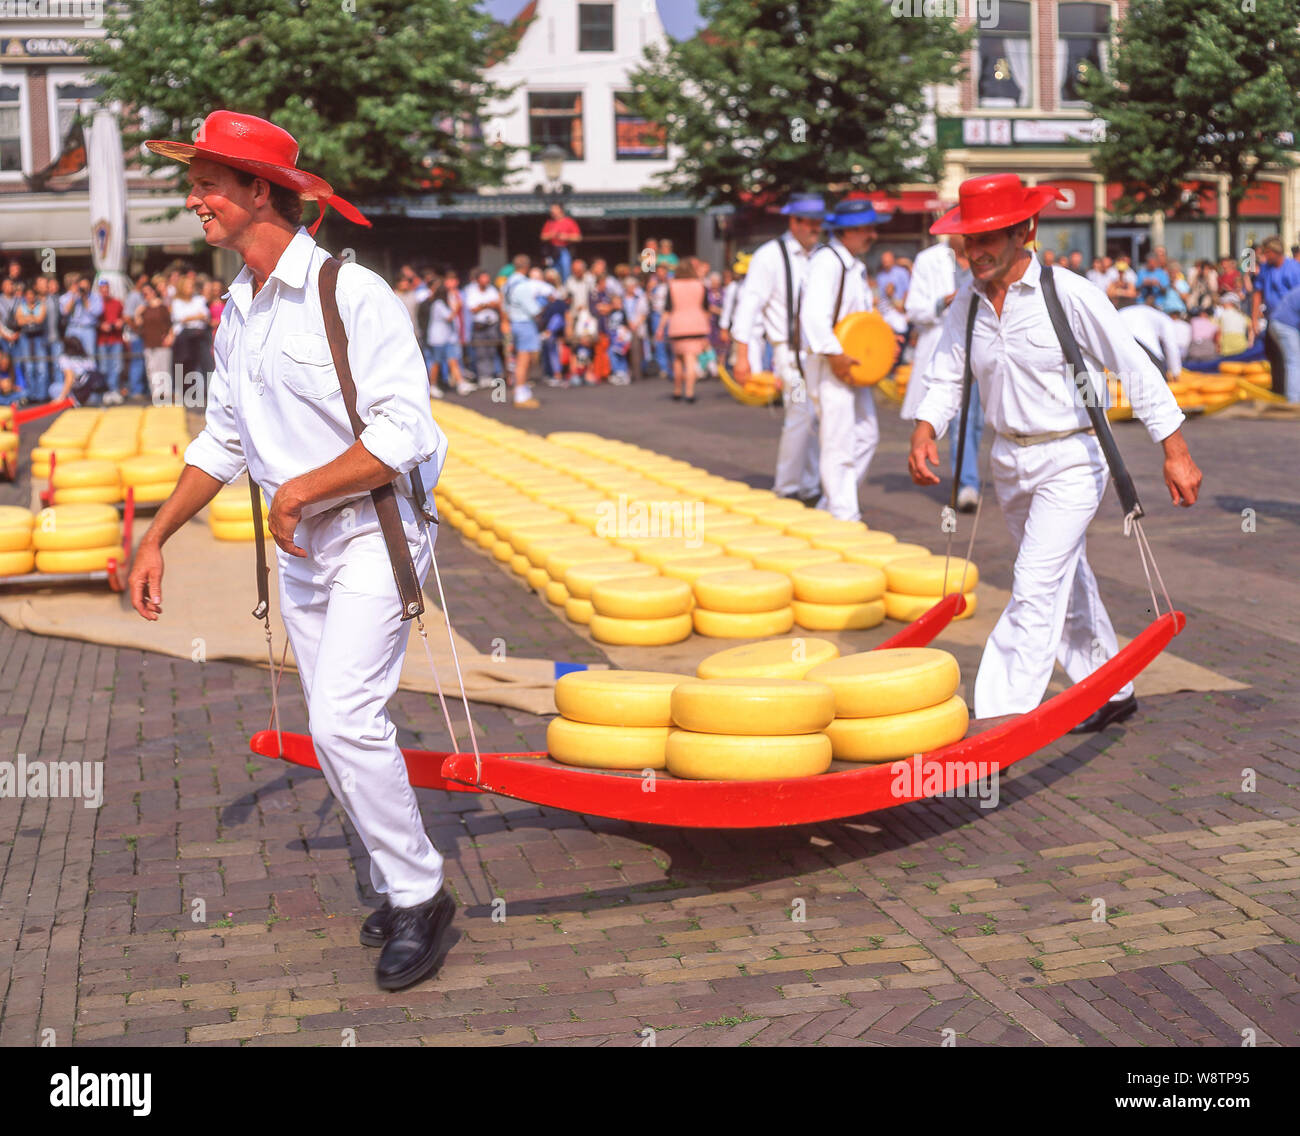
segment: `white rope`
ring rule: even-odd
[[[284,754],[281,725],[278,712],[278,690],[280,675],[282,675],[288,647],[287,638],[285,644],[280,667],[277,672],[273,652],[273,638],[268,614],[264,624],[268,653],[268,661],[270,669],[272,709],[268,729],[273,725],[277,735],[278,757],[283,758]]]
[[[1136,535],[1141,562],[1151,595],[1153,616],[1158,618],[1160,611],[1154,585],[1158,583],[1168,611],[1173,612],[1173,606],[1153,552],[1140,522],[1135,518],[1131,524]],[[1154,584],[1152,580],[1153,572],[1156,580]]]
[[[417,629],[422,639],[427,658],[434,678],[437,695],[452,744],[454,753],[459,751],[459,743],[452,723],[437,669],[422,617],[417,617]]]

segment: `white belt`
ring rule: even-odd
[[[1080,434],[1095,434],[1095,429],[1091,427],[1082,427],[1068,430],[1029,434],[1024,434],[998,431],[999,436],[1023,447],[1060,439]]]

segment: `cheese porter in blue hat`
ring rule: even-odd
[[[790,216],[821,217],[826,213],[825,201],[820,194],[808,193],[797,193],[792,195],[790,199],[780,210],[780,214]]]

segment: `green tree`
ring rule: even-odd
[[[1168,210],[1179,216],[1192,208],[1183,195],[1183,184],[1209,172],[1227,176],[1230,219],[1234,226],[1246,190],[1263,166],[1293,167],[1294,136],[1300,129],[1297,96],[1300,80],[1300,0],[1132,0],[1119,29],[1115,56],[1105,76],[1094,71],[1080,84],[1095,112],[1105,123],[1105,137],[1097,147],[1094,163],[1098,171],[1125,188],[1115,208],[1122,213]]]
[[[502,182],[510,147],[480,145],[472,129],[487,104],[509,92],[481,78],[489,58],[508,47],[510,30],[493,22],[474,0],[131,0],[108,10],[105,37],[89,53],[108,101],[141,111],[140,130],[124,122],[124,143],[132,147],[147,137],[191,138],[202,119],[215,108],[235,109],[269,119],[292,133],[300,145],[299,165],[325,177],[341,194],[363,199],[368,195],[438,189],[462,191]],[[171,162],[146,154],[147,165],[176,168]]]
[[[659,176],[663,187],[713,203],[740,203],[742,193],[769,197],[799,186],[839,185],[862,189],[887,189],[903,182],[934,180],[942,169],[942,150],[918,133],[926,110],[925,90],[930,84],[955,82],[963,72],[962,57],[972,37],[943,16],[920,16],[921,0],[699,0],[706,28],[691,40],[646,48],[644,64],[631,74],[637,110],[665,127],[668,141],[684,152],[674,169]]]

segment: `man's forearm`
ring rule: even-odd
[[[195,466],[186,465],[172,493],[160,508],[142,540],[142,545],[152,543],[160,547],[182,526],[208,504],[223,486],[222,482]]]
[[[298,504],[307,505],[334,498],[365,492],[391,482],[397,475],[396,471],[374,457],[361,442],[357,441],[337,458],[323,466],[294,478],[289,484],[292,495]]]

